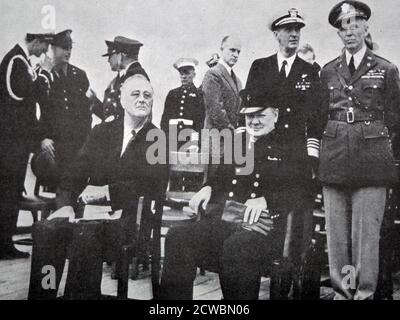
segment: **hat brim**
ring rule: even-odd
[[[248,114],[252,114],[257,113],[264,110],[268,108],[270,108],[270,106],[265,106],[267,107],[254,107],[242,108],[239,112],[240,114],[244,114],[244,115]]]

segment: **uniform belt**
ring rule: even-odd
[[[369,111],[371,112],[362,111],[358,109],[354,109],[354,110],[350,108],[351,109],[345,110],[330,110],[329,113],[329,120],[343,121],[344,122],[350,123],[357,122],[372,121],[383,120],[384,116],[383,112],[379,111]]]

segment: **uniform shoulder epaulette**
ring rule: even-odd
[[[326,63],[323,67],[324,68],[331,64],[332,64],[338,61],[341,57],[342,56],[337,56],[339,57],[336,57],[330,61]]]
[[[71,69],[74,74],[86,74],[86,72],[78,67],[74,65],[70,64]]]
[[[389,64],[394,64],[392,62],[387,59],[380,56],[374,53],[373,55],[376,56],[374,57],[384,61],[385,62]]]

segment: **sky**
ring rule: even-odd
[[[276,17],[286,14],[290,8],[297,8],[306,21],[306,27],[302,29],[301,42],[311,44],[316,51],[318,64],[323,65],[339,55],[342,45],[336,31],[328,22],[329,10],[340,1],[336,0],[187,0],[85,0],[71,0],[67,1],[55,0],[0,0],[0,24],[2,28],[0,46],[0,55],[1,59],[17,42],[22,41],[26,32],[43,32],[42,22],[45,17],[42,11],[47,4],[55,8],[55,28],[56,32],[72,28],[73,47],[71,63],[86,71],[92,88],[101,98],[106,87],[115,75],[110,69],[106,58],[100,56],[106,52],[105,40],[112,40],[117,34],[141,41],[145,45],[141,48],[139,60],[149,75],[155,91],[154,122],[159,124],[167,92],[180,85],[179,74],[172,66],[173,62],[180,57],[195,57],[199,62],[195,84],[200,85],[204,74],[208,68],[205,63],[212,53],[219,51],[221,39],[231,33],[242,39],[242,51],[238,62],[234,69],[236,74],[245,84],[250,66],[255,59],[273,54],[277,48],[277,43],[267,25]],[[373,40],[379,44],[378,54],[398,65],[400,64],[400,0],[369,0],[365,2],[371,7],[372,13],[369,23]]]

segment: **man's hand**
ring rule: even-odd
[[[267,209],[267,203],[265,198],[264,197],[261,197],[253,199],[248,199],[245,204],[247,207],[244,216],[243,222],[247,222],[250,224],[256,223],[258,221],[262,211]]]
[[[109,198],[109,194],[108,185],[102,186],[98,186],[88,185],[83,192],[79,195],[78,200],[82,201],[85,204],[93,204],[106,203]]]
[[[190,201],[189,203],[189,207],[197,213],[198,213],[200,203],[204,202],[203,203],[202,206],[203,210],[205,210],[211,197],[212,188],[209,186],[204,186],[200,191],[196,193]]]
[[[44,59],[42,61],[41,59],[40,66],[41,68],[49,73],[51,73],[52,70],[54,66],[54,63],[50,57],[46,55],[44,55]]]
[[[71,222],[75,219],[75,214],[74,210],[72,206],[64,206],[53,213],[49,216],[48,216],[47,220],[51,220],[55,218],[68,218],[70,223]]]
[[[41,143],[41,150],[49,154],[53,159],[55,158],[55,154],[54,141],[51,139],[45,138]]]

